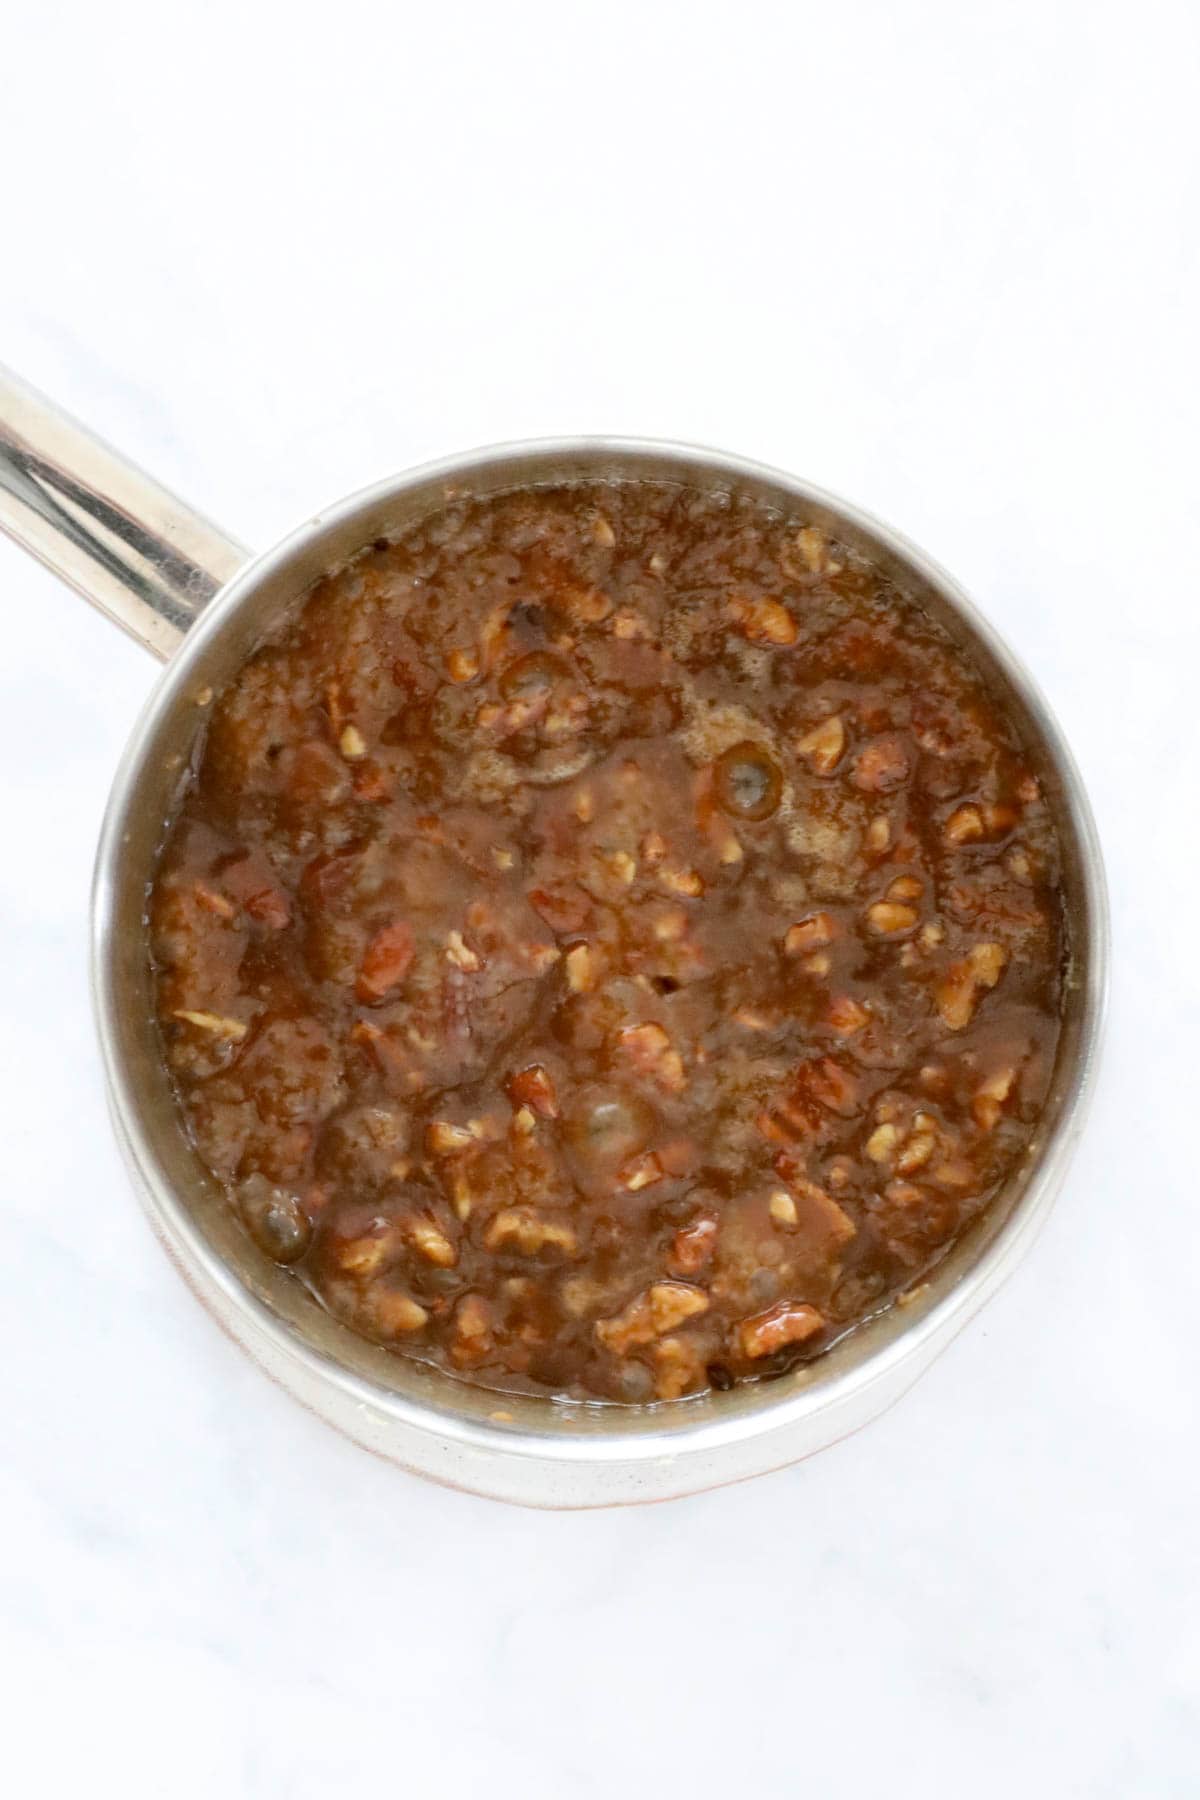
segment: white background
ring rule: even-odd
[[[191,1300],[142,1223],[109,1135],[85,996],[89,860],[113,766],[155,666],[12,546],[0,545],[0,1388],[0,1701],[5,1788],[26,1796],[581,1796],[860,1796],[1162,1800],[1200,1793],[1198,1467],[1200,898],[1197,336],[1200,329],[1200,25],[1193,0],[847,0],[819,5],[458,0],[458,5],[49,4],[4,9],[0,112],[5,152],[0,354],[250,544],[263,545],[324,501],[398,466],[500,437],[607,429],[705,440],[798,470],[895,521],[964,579],[1041,679],[1078,753],[1106,844],[1115,914],[1115,982],[1108,1049],[1093,1122],[1052,1222],[1019,1275],[910,1396],[861,1436],[792,1471],[667,1508],[541,1516],[431,1488],[356,1451],[272,1389]]]

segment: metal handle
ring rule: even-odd
[[[250,553],[147,476],[37,392],[0,366],[0,527],[159,658],[166,661],[208,601],[247,559]]]

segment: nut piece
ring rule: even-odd
[[[766,1356],[791,1343],[805,1342],[823,1329],[825,1321],[818,1309],[806,1303],[784,1300],[741,1323],[738,1333],[743,1354],[751,1359]]]
[[[233,903],[224,895],[209,887],[198,880],[194,885],[193,890],[198,903],[207,910],[226,920],[234,918],[236,909]]]
[[[976,944],[970,951],[967,959],[973,976],[978,984],[987,989],[995,988],[1007,963],[1008,955],[1002,946],[993,942]]]
[[[909,901],[920,899],[925,886],[920,879],[910,875],[898,877],[891,882],[887,890],[886,896],[888,900]]]
[[[352,724],[347,724],[340,733],[338,744],[342,756],[348,760],[359,760],[367,755],[367,745],[360,731]]]
[[[606,865],[617,881],[626,886],[632,885],[637,873],[637,861],[627,850],[617,850],[604,858]]]
[[[655,1284],[612,1319],[598,1321],[594,1328],[596,1338],[602,1346],[619,1354],[669,1332],[689,1317],[707,1310],[710,1304],[708,1296],[701,1289],[679,1282],[670,1281]]]
[[[429,1261],[440,1267],[454,1267],[458,1260],[458,1251],[449,1239],[431,1222],[423,1219],[414,1221],[408,1226],[407,1235],[414,1248]]]
[[[798,1221],[798,1213],[794,1197],[785,1189],[780,1188],[773,1191],[769,1196],[768,1209],[771,1217],[776,1223],[786,1226],[795,1226]]]
[[[674,1233],[668,1260],[672,1273],[685,1276],[696,1274],[711,1258],[715,1250],[718,1232],[718,1220],[713,1214],[701,1214]]]
[[[866,918],[871,929],[881,935],[894,935],[911,929],[918,923],[918,915],[912,906],[900,902],[880,901],[868,908]]]
[[[618,1035],[618,1045],[640,1072],[651,1076],[670,1092],[680,1092],[687,1083],[681,1057],[671,1044],[669,1036],[661,1025],[652,1022],[638,1026],[624,1028]]]
[[[333,1252],[334,1261],[342,1271],[358,1279],[365,1279],[375,1274],[383,1264],[397,1250],[396,1231],[390,1228],[386,1231],[371,1233],[344,1241]]]
[[[473,1146],[476,1141],[475,1135],[468,1127],[441,1120],[433,1120],[426,1130],[426,1146],[430,1153],[439,1156],[451,1155]]]
[[[513,1251],[521,1255],[534,1255],[547,1246],[571,1255],[577,1247],[576,1235],[570,1227],[548,1220],[529,1207],[515,1207],[501,1210],[490,1221],[484,1234],[484,1244],[487,1249]]]
[[[1016,1078],[1016,1069],[1010,1066],[998,1070],[982,1083],[972,1101],[972,1113],[978,1125],[985,1131],[991,1131],[999,1121],[1004,1102],[1009,1098]]]
[[[659,871],[657,877],[660,885],[670,892],[689,897],[700,897],[704,892],[704,883],[699,874],[693,869],[664,868]]]
[[[708,1296],[702,1290],[689,1285],[671,1281],[655,1284],[647,1291],[655,1333],[662,1334],[672,1330],[687,1318],[707,1310],[710,1304]]]
[[[808,759],[815,773],[825,775],[832,773],[844,751],[846,738],[845,728],[841,718],[835,715],[818,723],[797,742],[797,752]]]
[[[684,909],[672,908],[659,914],[653,919],[652,926],[654,936],[657,941],[667,943],[678,942],[686,936],[688,925],[688,914]]]
[[[820,573],[826,568],[828,561],[828,545],[823,533],[814,526],[806,526],[797,531],[794,542],[796,553],[803,567],[810,573]]]
[[[409,1296],[384,1290],[377,1290],[372,1297],[371,1306],[377,1328],[387,1333],[409,1333],[419,1330],[427,1323],[429,1316],[427,1310]]]
[[[828,912],[817,912],[790,926],[784,938],[784,951],[790,955],[798,955],[830,942],[837,931],[836,922]]]
[[[704,1364],[698,1345],[684,1338],[668,1336],[656,1344],[652,1353],[657,1371],[654,1391],[659,1399],[676,1399],[691,1389],[697,1389],[707,1385]]]
[[[574,992],[585,992],[593,985],[592,961],[589,947],[585,942],[572,946],[566,953],[564,963],[568,987]]]
[[[447,935],[445,952],[447,959],[463,972],[471,973],[478,972],[483,965],[479,956],[467,946],[460,932],[453,930]]]
[[[551,1119],[558,1117],[558,1107],[555,1088],[551,1076],[542,1064],[534,1064],[512,1075],[507,1083],[507,1091],[515,1105],[531,1110],[544,1118]]]
[[[460,1366],[481,1362],[494,1346],[491,1311],[486,1299],[478,1293],[468,1293],[459,1300],[453,1315],[454,1345],[451,1351],[452,1360]]]
[[[900,1130],[894,1123],[888,1122],[877,1126],[868,1139],[865,1146],[865,1153],[873,1161],[880,1164],[889,1162],[900,1140]]]
[[[867,1026],[871,1017],[870,1010],[852,997],[843,995],[832,998],[825,1012],[826,1021],[840,1036],[852,1036]]]
[[[948,843],[955,846],[982,839],[984,835],[983,820],[978,808],[972,805],[959,807],[947,821],[943,829],[943,836]]]
[[[595,542],[602,547],[607,548],[613,547],[616,541],[615,534],[611,525],[606,517],[602,513],[598,513],[593,516],[592,527],[592,535]]]
[[[368,1004],[380,1001],[403,980],[413,960],[415,945],[412,929],[405,921],[398,921],[378,931],[367,946],[354,988],[359,1000]]]
[[[795,620],[782,603],[766,598],[755,599],[745,595],[733,595],[728,602],[729,615],[741,628],[745,636],[751,640],[781,646],[791,645],[797,640],[798,632]]]
[[[447,673],[451,681],[457,684],[465,684],[471,681],[478,675],[480,666],[478,654],[474,651],[461,648],[454,648],[447,653],[446,660]]]
[[[863,749],[856,760],[851,778],[854,785],[865,791],[887,791],[898,787],[908,776],[910,765],[909,754],[901,740],[894,736],[884,736],[875,740]]]
[[[213,1035],[235,1042],[243,1040],[249,1032],[249,1026],[244,1022],[236,1019],[207,1012],[182,1009],[174,1012],[173,1016]]]
[[[619,1176],[620,1183],[629,1191],[639,1191],[660,1181],[663,1177],[663,1169],[659,1157],[653,1152],[648,1152],[633,1159],[624,1165]]]
[[[866,835],[867,847],[874,853],[885,851],[889,846],[891,838],[891,826],[887,815],[879,814],[871,819]]]
[[[896,1169],[902,1175],[912,1174],[925,1165],[930,1159],[937,1145],[937,1126],[933,1116],[919,1112],[914,1119],[912,1130],[895,1162]]]
[[[983,943],[973,947],[967,957],[951,965],[944,979],[935,990],[935,1004],[944,1023],[952,1030],[962,1030],[974,1015],[980,992],[995,987],[1008,960],[1007,952],[997,943]]]

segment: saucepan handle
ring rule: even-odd
[[[249,552],[81,426],[42,395],[0,366],[0,527],[159,658],[166,661],[208,601],[248,558]]]

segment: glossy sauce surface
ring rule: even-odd
[[[217,701],[161,859],[149,906],[161,1032],[189,1130],[251,1234],[357,1332],[489,1386],[640,1403],[782,1372],[910,1288],[988,1201],[1027,1146],[1053,1071],[1065,944],[1050,815],[1003,706],[944,632],[875,570],[804,521],[741,499],[643,483],[542,490],[453,507],[327,578]]]

